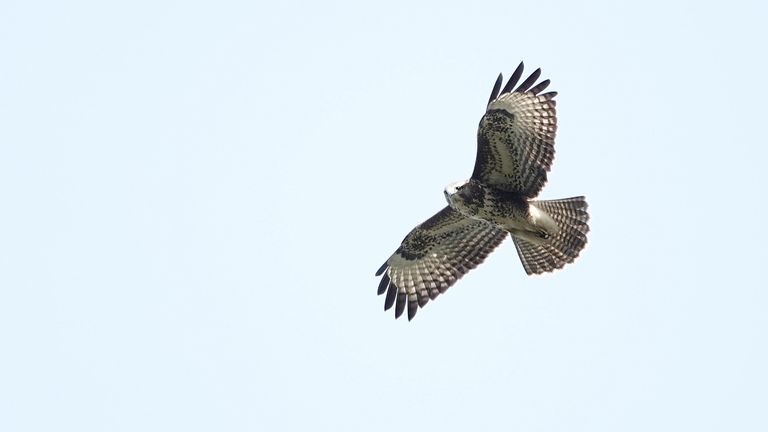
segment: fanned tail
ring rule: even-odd
[[[531,201],[530,204],[547,213],[560,225],[560,231],[550,242],[540,245],[536,245],[519,238],[512,236],[519,256],[528,275],[539,274],[562,268],[565,264],[573,262],[587,243],[588,224],[589,216],[587,211],[588,205],[584,196],[563,199],[540,201]]]

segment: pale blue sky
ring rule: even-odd
[[[768,320],[766,162],[766,9],[760,2],[538,2],[386,3],[338,2],[2,1],[0,10],[0,431],[377,431],[381,430],[502,431],[768,431]],[[444,206],[443,187],[472,173],[477,125],[497,73],[510,74],[522,59],[531,70],[539,66],[559,94],[557,154],[544,199],[586,194],[592,214],[590,244],[576,263],[545,277],[526,277],[510,241],[410,322],[384,312],[373,274],[411,228]]]

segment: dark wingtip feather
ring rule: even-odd
[[[397,295],[398,289],[394,283],[390,282],[385,300],[385,304],[384,309],[385,311],[390,309],[393,305],[395,301]]]
[[[488,103],[489,104],[498,97],[499,91],[500,88],[503,81],[503,77],[501,73],[500,73],[495,83],[490,96]]]
[[[408,321],[410,321],[415,317],[416,313],[418,310],[418,305],[416,301],[409,301],[408,306]]]
[[[558,95],[558,92],[554,91],[550,91],[541,95],[540,96],[544,97],[550,100],[554,98]]]
[[[405,308],[405,306],[407,299],[407,295],[403,292],[398,292],[397,295],[396,303],[395,308],[395,317],[396,319],[400,317],[403,313]]]
[[[386,290],[389,284],[390,280],[389,276],[385,274],[382,278],[379,285],[378,290],[378,295],[380,295],[387,291]]]
[[[388,261],[387,261],[379,268],[375,274],[375,276],[379,276],[387,269],[388,265]]]
[[[541,70],[542,69],[538,68],[515,90],[515,92],[522,93],[527,91],[535,82],[541,75]]]
[[[503,90],[502,90],[501,94],[509,93],[515,86],[522,75],[524,68],[524,64],[521,60],[521,62],[510,78]]]
[[[534,87],[530,89],[530,92],[536,95],[548,87],[550,83],[550,79],[548,79],[541,82]]]

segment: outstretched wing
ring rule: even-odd
[[[555,92],[540,94],[549,84],[549,80],[545,80],[533,86],[541,74],[540,68],[533,72],[526,80],[513,90],[523,72],[522,62],[499,94],[503,78],[500,74],[492,91],[486,113],[480,121],[478,132],[478,146],[473,178],[502,190],[517,193],[529,198],[535,197],[544,185],[554,157],[554,143],[556,128]]]
[[[404,239],[401,245],[377,272],[376,277],[383,274],[378,290],[379,295],[386,292],[385,311],[395,305],[395,318],[403,313],[407,300],[409,321],[414,317],[419,307],[424,307],[429,300],[444,292],[465,274],[478,265],[505,239],[508,233],[486,222],[467,218],[448,206],[412,230]]]

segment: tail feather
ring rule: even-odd
[[[565,264],[573,262],[587,243],[588,224],[589,216],[587,211],[588,205],[584,197],[574,197],[565,199],[542,201],[531,201],[531,204],[550,215],[560,226],[560,231],[551,241],[545,244],[537,245],[513,236],[514,242],[519,256],[528,275],[549,272],[562,268]]]

